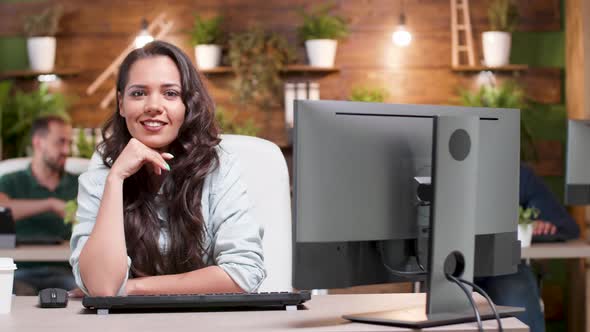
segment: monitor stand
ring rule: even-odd
[[[431,204],[429,250],[426,306],[412,307],[399,310],[347,315],[342,317],[352,321],[416,328],[421,328],[467,322],[476,320],[475,315],[467,296],[458,285],[447,279],[446,272],[469,281],[473,281],[473,267],[475,240],[476,199],[478,170],[479,117],[442,116],[434,118],[433,133],[433,159],[432,171],[434,200]],[[501,317],[523,312],[523,308],[496,306],[497,310]],[[495,318],[487,302],[477,303],[482,319]]]

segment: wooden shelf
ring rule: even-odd
[[[281,72],[292,73],[306,72],[313,73],[333,73],[338,72],[341,70],[339,68],[335,67],[315,67],[307,65],[297,64],[293,64],[295,65],[289,65]]]
[[[34,78],[40,75],[48,75],[53,74],[61,77],[68,76],[73,76],[79,74],[81,70],[75,69],[57,69],[52,71],[43,71],[21,70],[17,70],[0,72],[0,79],[9,79],[13,78],[22,79]]]
[[[504,66],[498,67],[476,66],[469,66],[465,65],[452,67],[452,71],[463,72],[473,72],[488,71],[505,72],[509,72],[524,71],[528,69],[528,65],[522,64],[512,64]]]
[[[280,72],[285,73],[323,73],[325,74],[338,72],[341,70],[336,67],[315,67],[307,65],[299,64],[292,64],[294,65],[289,65]],[[210,69],[204,69],[199,71],[205,74],[219,74],[232,73],[233,71],[231,67],[227,66],[221,66]]]

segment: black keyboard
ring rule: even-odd
[[[311,292],[301,291],[303,292],[271,292],[249,293],[194,294],[190,295],[138,295],[103,297],[93,297],[87,296],[83,298],[82,303],[85,308],[92,309],[123,310],[152,309],[199,309],[250,308],[254,309],[259,308],[282,308],[299,305],[311,299]]]

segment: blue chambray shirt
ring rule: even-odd
[[[252,217],[252,205],[248,197],[247,189],[241,178],[240,166],[236,157],[222,147],[218,147],[219,167],[206,177],[201,198],[203,216],[206,228],[204,245],[207,249],[203,260],[207,266],[214,265],[220,266],[244,291],[251,292],[256,291],[266,276],[263,260],[263,251],[262,246],[263,228]],[[73,229],[70,242],[71,252],[70,262],[77,285],[88,295],[87,290],[80,275],[79,262],[80,254],[95,224],[106,179],[110,169],[103,165],[100,155],[95,152],[88,170],[79,177],[78,208],[76,215],[78,222]],[[168,245],[167,221],[167,210],[162,206],[157,212],[162,225],[159,241],[160,250],[165,251]],[[132,261],[129,256],[127,274],[119,290],[119,295],[123,294]]]

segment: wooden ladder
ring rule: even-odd
[[[118,68],[126,56],[135,48],[133,39],[129,44],[117,57],[88,87],[86,91],[87,95],[91,95],[111,76],[115,77],[117,74]],[[169,33],[174,23],[172,20],[166,20],[166,14],[161,12],[147,28],[148,31],[152,36],[158,27],[159,31],[154,37],[154,41],[162,38]],[[116,88],[112,88],[106,96],[102,100],[100,103],[100,107],[104,109],[107,108],[116,95]]]
[[[475,66],[475,60],[473,44],[472,29],[469,11],[469,0],[450,0],[451,4],[451,23],[452,45],[452,67],[466,66]],[[461,53],[466,53],[467,64],[462,61]],[[461,32],[463,31],[464,38],[461,38]],[[461,23],[459,23],[459,18],[462,18]],[[462,40],[465,44],[459,44]]]

